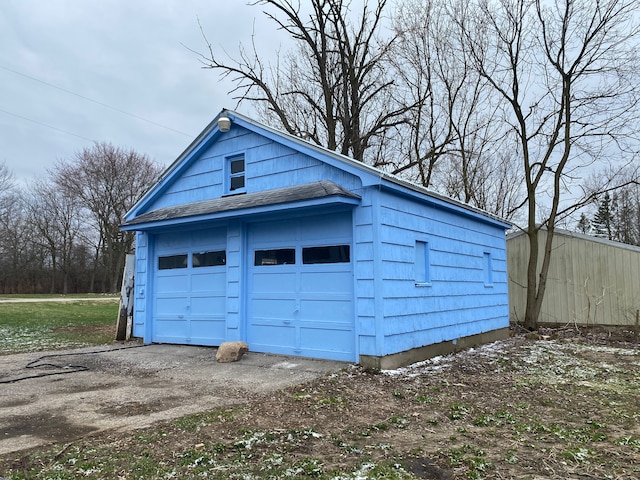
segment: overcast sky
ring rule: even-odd
[[[241,0],[1,0],[0,8],[0,162],[5,162],[20,183],[44,175],[55,160],[69,158],[95,141],[111,143],[147,154],[159,164],[169,165],[223,108],[236,108],[236,103],[228,94],[230,83],[220,83],[217,72],[203,68],[196,55],[189,48],[203,53],[207,49],[198,27],[198,17],[208,38],[215,47],[236,53],[240,42],[249,43],[255,23],[256,38],[263,52],[273,52],[279,45],[274,25],[265,18],[260,7],[250,6]],[[238,111],[251,115],[247,105]]]

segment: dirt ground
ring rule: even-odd
[[[89,371],[0,385],[0,436],[11,437],[0,441],[0,472],[46,471],[80,473],[76,462],[97,458],[82,474],[87,478],[315,478],[348,479],[388,478],[457,479],[639,479],[640,471],[640,350],[632,331],[546,329],[392,371],[368,371],[352,365],[311,361],[311,366],[298,364],[298,359],[250,354],[237,364],[228,364],[222,384],[212,381],[211,368],[194,377],[184,378],[183,369],[210,360],[210,350],[156,346],[99,354],[84,354],[70,363],[91,367]],[[61,404],[28,420],[24,409],[27,402],[39,402],[38,393],[22,393],[26,384],[44,382],[70,407],[66,416],[56,413]],[[34,447],[34,438],[54,446],[47,458],[29,456],[33,449],[18,452],[13,441],[23,441],[21,448]],[[88,413],[80,400],[92,399],[94,427],[81,429],[71,412]],[[173,417],[195,411],[210,412],[178,423],[166,421],[168,410]],[[147,398],[130,394],[135,385],[162,393]],[[74,386],[73,378],[93,378],[93,391]],[[146,349],[152,353],[145,362],[122,360]],[[114,467],[106,458],[123,456],[125,451],[131,463]],[[233,382],[249,370],[255,379],[239,385]],[[22,357],[16,366],[31,360],[34,355]],[[171,368],[161,369],[159,365],[169,361]],[[137,427],[139,434],[133,436],[128,429]],[[107,415],[114,423],[101,423]],[[273,373],[273,384],[266,380]]]
[[[245,355],[240,362],[221,364],[215,361],[216,348],[169,345],[144,345],[132,343],[104,347],[0,356],[0,455],[56,442],[64,443],[89,434],[107,430],[125,431],[145,427],[157,422],[221,406],[246,402],[255,394],[274,391],[344,367],[343,363],[273,356],[251,353]]]

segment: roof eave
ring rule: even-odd
[[[139,222],[125,223],[120,226],[121,230],[126,231],[143,231],[160,229],[168,227],[182,226],[199,223],[230,219],[231,218],[265,215],[277,212],[331,206],[330,205],[352,207],[359,205],[361,201],[360,198],[341,196],[343,195],[334,195],[325,197],[301,201],[288,202],[257,207],[253,207],[206,214],[192,215],[182,217],[159,220],[147,222]]]

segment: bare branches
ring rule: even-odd
[[[469,8],[479,11],[478,16],[470,16],[467,23],[457,22],[463,30],[466,43],[481,74],[510,107],[505,113],[520,144],[521,163],[527,190],[528,217],[526,231],[530,239],[526,324],[534,328],[544,294],[554,228],[558,220],[591,201],[593,192],[580,196],[574,195],[580,180],[579,171],[613,155],[629,160],[630,150],[621,147],[631,138],[638,141],[638,102],[640,97],[637,74],[640,63],[635,52],[638,36],[637,20],[630,20],[632,11],[638,8],[638,1],[608,0],[594,3],[581,0],[566,0],[555,2],[512,0],[494,3],[489,0],[482,0]],[[541,261],[538,261],[537,235],[540,225],[546,225],[548,233]],[[616,187],[613,178],[602,177],[598,191]],[[538,205],[544,195],[548,195],[544,214]],[[488,51],[495,52],[495,56],[486,55]]]
[[[265,8],[265,14],[298,45],[295,54],[277,55],[275,67],[264,66],[254,42],[250,49],[240,48],[238,60],[228,56],[226,60],[220,60],[211,44],[207,41],[208,53],[200,56],[206,68],[217,70],[235,83],[233,91],[240,102],[248,101],[257,105],[262,111],[276,114],[279,124],[289,133],[302,136],[322,145],[359,160],[377,164],[376,154],[368,155],[367,150],[374,142],[386,137],[387,129],[406,121],[407,108],[396,104],[393,93],[394,81],[386,72],[386,63],[394,38],[380,38],[379,33],[387,0],[378,0],[372,9],[366,2],[357,16],[352,12],[350,3],[339,0],[314,0],[302,7],[300,2],[288,0],[262,0],[255,3]],[[381,151],[374,148],[371,152]]]
[[[96,143],[91,147],[78,152],[73,160],[58,161],[50,173],[56,186],[69,197],[75,199],[84,207],[98,234],[96,250],[101,250],[101,255],[105,262],[105,276],[104,283],[110,291],[118,291],[118,279],[123,267],[125,254],[130,251],[133,243],[133,236],[129,233],[121,232],[119,227],[126,213],[140,197],[158,178],[160,171],[146,155],[139,154],[133,150],[116,147],[109,143]]]

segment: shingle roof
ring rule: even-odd
[[[225,197],[157,209],[138,216],[122,225],[127,226],[173,219],[212,214],[223,212],[308,200],[317,199],[333,196],[340,196],[359,200],[360,196],[330,181],[325,180],[302,185],[282,188],[247,194],[230,195]]]

